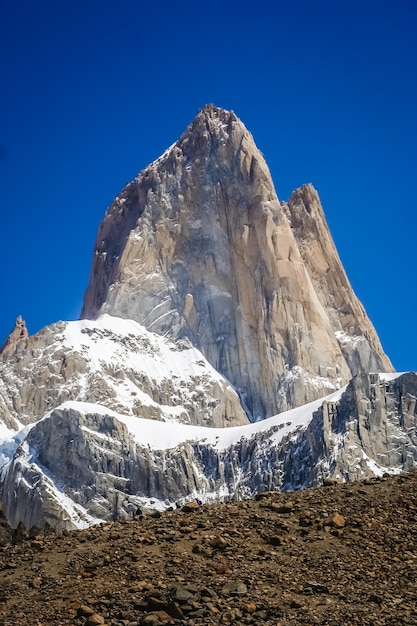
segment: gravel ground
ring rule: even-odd
[[[358,483],[334,484],[298,492],[260,494],[255,500],[200,506],[194,503],[187,507],[126,521],[99,525],[86,530],[59,535],[46,531],[11,531],[4,519],[0,519],[0,625],[78,625],[139,626],[218,624],[261,624],[279,626],[304,624],[391,626],[417,623],[417,471],[390,478],[384,477]]]

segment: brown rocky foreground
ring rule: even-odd
[[[378,478],[359,483],[333,484],[301,492],[265,493],[250,501],[188,507],[129,521],[98,525],[87,530],[60,535],[46,532],[11,532],[3,519],[0,528],[0,625],[10,626],[18,624],[61,625],[157,626],[161,624],[195,625],[202,624],[259,624],[272,625],[325,624],[331,626],[417,624],[417,471],[390,478]]]

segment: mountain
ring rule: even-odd
[[[287,203],[279,203],[269,170],[251,135],[234,113],[208,105],[202,109],[180,139],[124,189],[109,208],[98,230],[89,285],[85,295],[82,316],[91,319],[104,312],[137,321],[153,332],[174,338],[187,337],[198,347],[210,363],[236,387],[252,421],[261,419],[321,397],[347,383],[352,376],[364,371],[392,371],[392,366],[383,351],[375,331],[351,288],[331,238],[317,193],[310,184],[296,191]]]
[[[416,414],[417,374],[395,374],[370,321],[352,290],[328,230],[318,194],[310,184],[295,191],[286,203],[278,200],[267,165],[245,126],[233,113],[209,105],[203,108],[179,140],[122,191],[108,210],[99,228],[81,321],[57,322],[30,337],[21,317],[0,351],[0,493],[4,513],[12,526],[41,527],[47,524],[58,530],[83,528],[102,520],[131,518],[139,507],[163,508],[197,497],[203,501],[249,497],[263,490],[286,490],[318,485],[331,476],[346,481],[410,469],[417,463]]]

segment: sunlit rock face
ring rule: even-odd
[[[362,306],[355,296],[344,271],[329,232],[317,193],[310,184],[293,193],[288,203],[279,203],[267,164],[244,125],[233,113],[208,105],[202,109],[179,140],[123,190],[107,211],[98,231],[90,280],[85,296],[82,316],[93,319],[103,312],[136,320],[154,332],[174,338],[187,337],[236,388],[251,419],[256,420],[321,397],[346,383],[353,374],[376,370],[391,371],[392,367]]]
[[[342,265],[328,228],[318,194],[312,185],[305,185],[295,190],[287,203],[281,203],[288,218],[302,257],[320,302],[325,309],[333,327],[343,354],[353,376],[365,372],[392,371],[392,366],[388,358],[384,353],[378,337],[360,301],[356,298]]]

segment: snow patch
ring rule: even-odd
[[[385,474],[396,475],[400,474],[404,470],[400,467],[383,467],[377,464],[374,459],[371,459],[362,449],[362,454],[366,464],[372,473],[376,476],[381,477]]]
[[[384,382],[388,382],[396,379],[406,373],[407,372],[393,372],[389,373],[378,373],[379,379]]]
[[[64,347],[81,353],[89,359],[93,371],[101,371],[104,364],[115,370],[119,367],[123,370],[129,369],[146,374],[150,378],[160,382],[175,375],[182,378],[199,376],[206,374],[218,381],[225,382],[224,378],[208,363],[200,351],[193,347],[186,347],[175,344],[147,330],[140,324],[132,320],[119,318],[105,314],[94,321],[84,320],[66,323],[63,343]]]
[[[355,346],[367,340],[363,336],[359,335],[348,335],[345,331],[341,330],[339,331],[335,331],[334,335],[338,341],[341,345],[345,345],[349,344]]]

